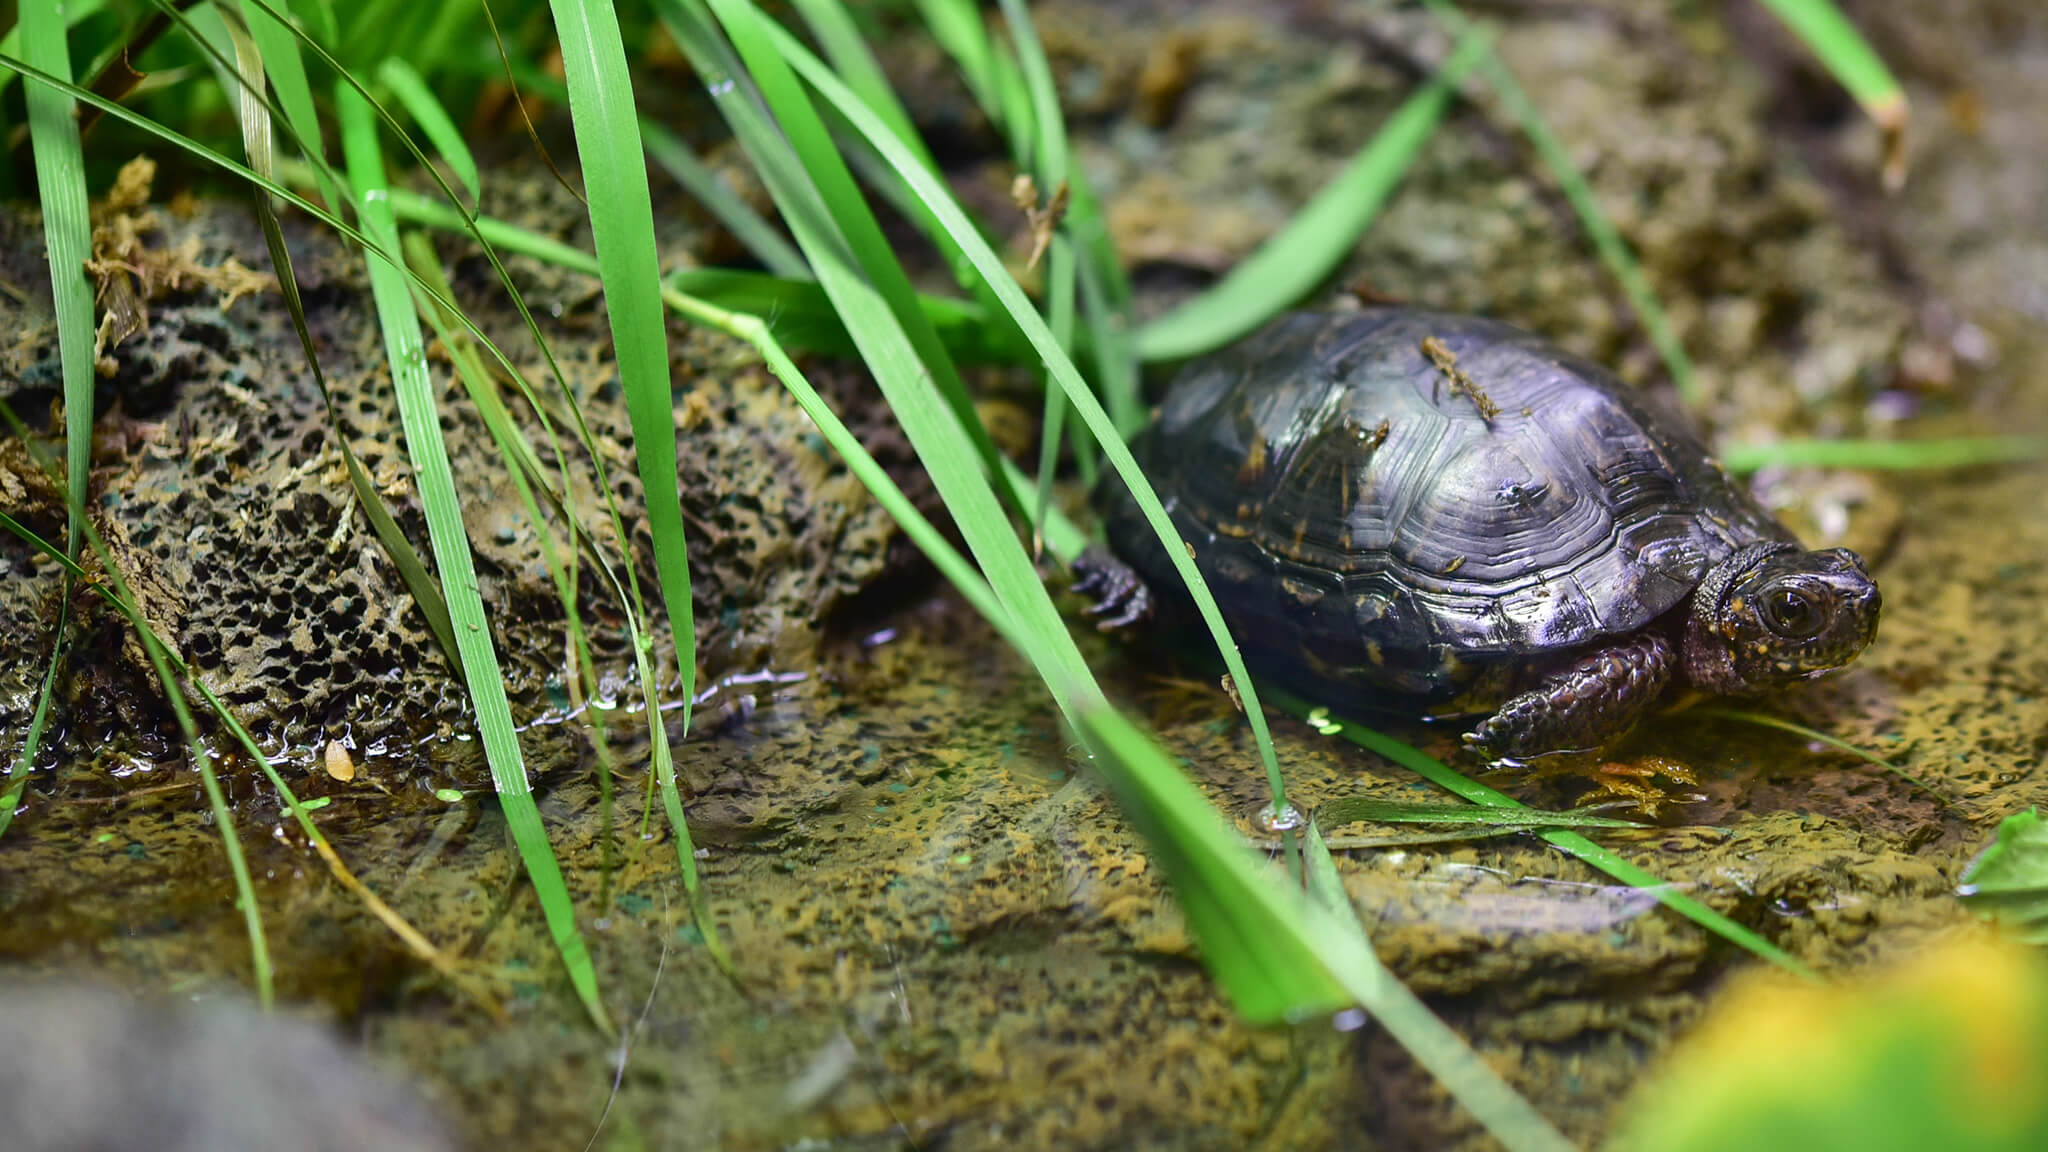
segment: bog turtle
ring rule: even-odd
[[[1657,705],[1689,693],[1755,695],[1840,666],[1861,653],[1875,635],[1881,598],[1860,557],[1846,549],[1807,550],[1722,470],[1681,416],[1663,413],[1607,371],[1503,322],[1390,307],[1345,314],[1293,314],[1182,372],[1133,448],[1256,674],[1330,705],[1411,706],[1432,717],[1479,717],[1464,740],[1502,767],[1554,753],[1598,753]],[[1183,587],[1129,494],[1113,480],[1104,485],[1107,536],[1116,555],[1085,558],[1077,584],[1111,625],[1151,613],[1154,593]]]

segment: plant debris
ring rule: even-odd
[[[201,284],[220,291],[223,312],[243,296],[276,289],[272,275],[250,269],[231,256],[213,266],[201,263],[199,238],[192,234],[175,246],[151,245],[146,238],[161,230],[161,218],[149,203],[157,163],[147,156],[138,156],[124,165],[104,199],[92,208],[91,257],[84,266],[96,284],[96,303],[103,309],[94,344],[96,367],[102,376],[112,376],[116,368],[107,351],[148,328],[148,301]]]
[[[1501,408],[1463,370],[1457,367],[1457,355],[1432,335],[1421,342],[1421,351],[1444,376],[1449,383],[1453,394],[1463,394],[1469,396],[1482,419],[1490,425],[1499,414]]]

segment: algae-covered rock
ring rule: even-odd
[[[476,783],[482,767],[470,744],[467,693],[357,504],[322,395],[278,294],[261,291],[227,303],[210,285],[156,283],[143,298],[147,321],[104,352],[91,506],[118,570],[163,638],[275,756],[311,766],[335,743],[385,785],[409,775]],[[890,520],[816,436],[807,418],[743,343],[678,323],[671,330],[678,452],[702,680],[809,664],[827,616],[905,561]],[[429,364],[484,599],[517,718],[528,723],[567,706],[568,628],[537,534],[495,444],[437,345]],[[336,421],[420,557],[432,556],[383,350],[358,262],[320,229],[293,227],[294,258]],[[577,297],[550,342],[596,443],[633,544],[650,632],[667,635],[626,415],[593,282],[560,276],[545,282]],[[96,669],[64,703],[55,730],[87,741],[46,752],[44,763],[110,742],[150,756],[165,751],[168,730],[142,650],[106,606],[80,598],[88,630],[72,661]],[[484,328],[517,349],[555,429],[552,441],[506,381],[498,385],[556,484],[557,444],[566,456],[570,508],[625,581],[591,459],[575,441],[566,403],[495,285],[466,285],[462,303]],[[55,623],[56,571],[11,536],[1,543],[0,625],[19,638],[0,658],[0,752],[17,748]],[[139,206],[145,241],[205,267],[263,259],[262,239],[245,210],[225,204],[173,213]],[[24,335],[0,355],[0,390],[30,419],[45,417],[58,380],[46,287],[10,303]],[[605,696],[629,695],[634,673],[617,593],[585,552],[577,600]],[[17,448],[5,457],[0,506],[61,543],[62,495]],[[888,464],[907,475],[908,448],[869,416],[854,377],[836,369],[820,377]],[[15,261],[40,262],[37,230],[12,216]],[[568,554],[559,523],[550,525],[558,558]],[[657,644],[673,677],[672,645]]]

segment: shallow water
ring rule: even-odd
[[[460,960],[466,990],[436,979],[335,883],[244,765],[227,769],[285,1000],[309,1002],[414,1082],[475,1145],[669,1147],[1453,1147],[1482,1139],[1389,1039],[1345,1020],[1267,1032],[1239,1026],[1202,973],[1191,936],[1139,843],[1086,775],[1029,672],[956,602],[916,583],[792,641],[736,603],[720,637],[723,680],[678,756],[713,920],[739,971],[722,975],[686,913],[666,833],[639,837],[643,758],[621,730],[617,861],[608,871],[585,716],[530,725],[523,739],[622,1043],[600,1036],[577,1008],[460,727],[387,759],[359,755],[355,782],[323,780],[313,743],[293,740],[292,779],[332,797],[319,823],[362,879]],[[2020,6],[1941,25],[1974,72],[1944,71],[1893,45],[1930,120],[1961,85],[1982,98],[1976,137],[1927,133],[1905,198],[1886,205],[1854,190],[1868,142],[1852,118],[1767,134],[1776,64],[1737,55],[1715,19],[1668,26],[1628,6],[1537,18],[1502,46],[1567,138],[1589,140],[1604,195],[1667,177],[1659,214],[1623,219],[1699,356],[1716,433],[1870,433],[1904,410],[1903,434],[2048,430],[2048,227],[2034,157],[2048,147],[2031,113],[2048,94],[2048,32]],[[1893,758],[1920,786],[1781,733],[1683,714],[1650,725],[1635,746],[1691,765],[1702,797],[1606,844],[1825,971],[1899,954],[1970,919],[1952,896],[1958,872],[2003,816],[2048,799],[2048,534],[2038,465],[1868,479],[1891,511],[1849,515],[1886,591],[1879,641],[1853,669],[1768,707]],[[1597,1137],[1616,1103],[1747,956],[1539,843],[1516,839],[1345,854],[1344,879],[1386,961],[1574,1138]],[[1152,307],[1253,241],[1353,147],[1406,82],[1372,47],[1377,26],[1303,12],[1258,23],[1223,6],[1197,24],[1199,67],[1161,128],[1120,117],[1151,46],[1104,31],[1101,10],[1053,7],[1043,15],[1098,178]],[[115,738],[102,757],[49,766],[0,845],[0,956],[28,970],[96,973],[187,992],[247,984],[248,948],[197,784],[173,756]],[[1655,370],[1593,267],[1518,170],[1510,138],[1466,112],[1469,135],[1442,144],[1346,269],[1417,302],[1504,312],[1647,377]],[[1248,834],[1267,796],[1247,730],[1205,671],[1089,634],[1090,661]],[[1295,800],[1443,798],[1408,773],[1284,718],[1275,727]],[[1727,155],[1720,176],[1654,155],[1637,115]],[[1518,787],[1531,803],[1569,803],[1572,784]],[[1761,184],[1756,204],[1717,202],[1737,177]],[[1583,63],[1626,31],[1612,74]],[[1914,16],[1864,13],[1882,37]],[[528,716],[554,721],[536,676]],[[750,391],[736,407],[789,415]]]

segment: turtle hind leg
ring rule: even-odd
[[[1595,752],[1627,733],[1664,692],[1678,664],[1675,646],[1659,633],[1641,633],[1589,652],[1544,678],[1536,687],[1511,698],[1464,736],[1465,743],[1500,761],[1519,762],[1550,753],[1581,750]]]
[[[1071,564],[1076,577],[1071,587],[1075,593],[1090,597],[1092,602],[1086,613],[1099,618],[1097,628],[1103,631],[1113,631],[1129,627],[1152,616],[1153,598],[1149,588],[1133,568],[1100,548],[1090,547]]]

